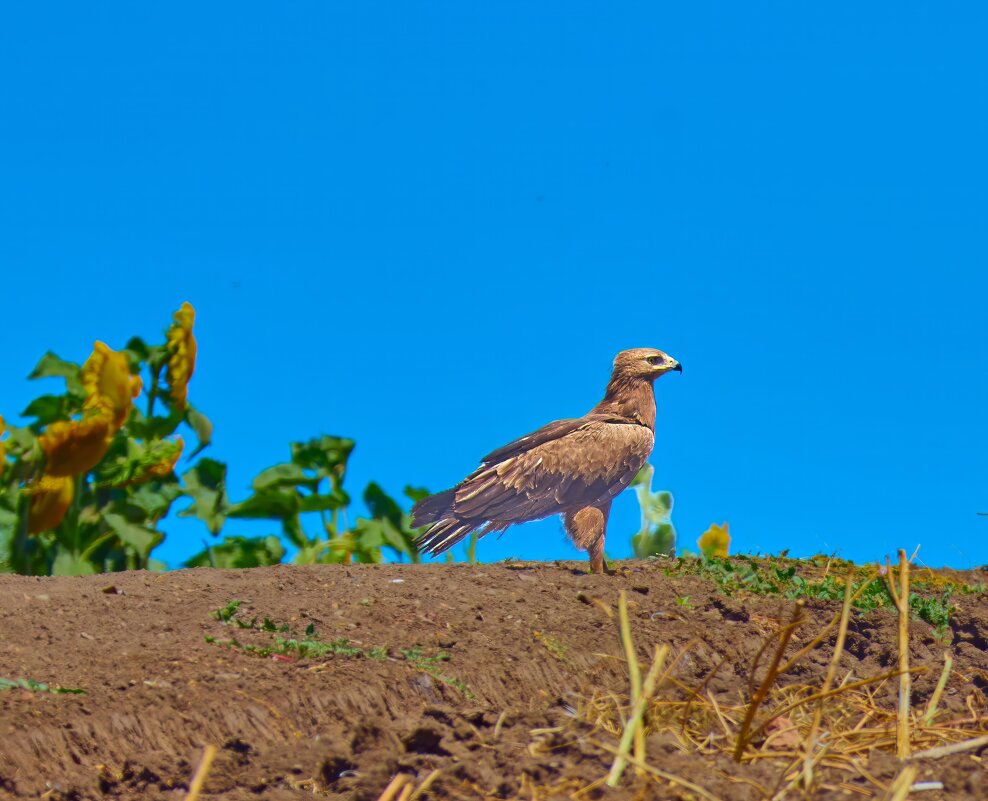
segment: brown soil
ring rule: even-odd
[[[698,577],[666,577],[660,564],[630,563],[619,576],[587,576],[579,564],[354,566],[284,566],[239,571],[193,570],[70,578],[0,577],[0,678],[25,679],[86,692],[78,695],[16,689],[0,692],[0,797],[63,799],[183,799],[207,743],[218,747],[201,798],[271,800],[310,797],[377,799],[396,774],[409,774],[417,788],[435,768],[440,772],[420,798],[565,798],[606,776],[614,757],[616,709],[627,702],[628,676],[616,624],[603,607],[616,608],[619,590],[627,590],[633,635],[645,671],[656,643],[668,643],[679,659],[667,695],[682,698],[724,661],[704,691],[726,709],[748,702],[752,663],[760,646],[791,615],[792,603],[776,598],[726,597]],[[988,728],[983,694],[988,688],[988,610],[982,596],[960,596],[948,643],[936,640],[928,624],[912,622],[910,647],[912,666],[928,668],[913,680],[913,704],[922,709],[932,693],[948,651],[955,661],[940,708],[961,739]],[[718,799],[762,799],[784,786],[792,761],[783,757],[732,761],[720,726],[712,725],[709,743],[700,750],[684,751],[672,728],[652,733],[646,743],[648,764],[697,784]],[[881,797],[902,766],[894,755],[894,733],[882,717],[888,739],[859,757],[860,768],[820,765],[814,798]],[[878,676],[896,665],[896,620],[889,612],[854,613],[837,680]],[[943,781],[944,790],[921,793],[928,801],[988,798],[988,748],[920,762],[916,781]],[[331,654],[298,659],[209,642],[207,637],[269,648],[276,636],[304,638],[310,623],[320,641],[346,638],[366,655]],[[628,769],[619,789],[591,788],[577,798],[700,798],[696,791]],[[779,682],[820,687],[836,639],[832,633]],[[806,644],[841,607],[838,603],[809,601],[806,625],[796,631],[788,653]],[[897,679],[871,686],[875,708],[895,710]],[[211,618],[211,612],[238,598],[237,620],[258,622],[252,630]],[[292,627],[293,635],[262,630],[263,618]],[[795,788],[782,797],[802,798]]]

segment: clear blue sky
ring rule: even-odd
[[[965,566],[988,562],[988,456],[988,123],[986,9],[975,3],[457,3],[23,4],[7,8],[0,34],[0,249],[4,338],[0,375],[0,412],[12,419],[41,388],[23,379],[46,348],[82,361],[97,337],[119,349],[133,333],[156,337],[183,299],[197,307],[200,359],[189,397],[217,423],[213,456],[230,462],[231,495],[241,499],[254,472],[285,457],[289,441],[327,431],[357,439],[348,486],[356,497],[371,478],[396,494],[407,483],[443,489],[467,474],[485,452],[552,419],[581,415],[598,400],[618,349],[657,346],[683,361],[685,372],[658,381],[657,486],[674,491],[680,540],[690,545],[710,522],[729,521],[738,551],[834,552],[863,561],[919,544],[926,563]],[[557,558],[573,554],[555,518],[482,541],[481,558]],[[634,499],[626,493],[612,514],[608,552],[622,557],[638,524]],[[205,530],[183,520],[159,555],[175,563],[198,547]]]

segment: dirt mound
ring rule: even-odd
[[[623,589],[629,601],[631,629],[644,670],[656,642],[669,644],[672,673],[649,715],[648,764],[722,799],[762,799],[786,789],[793,777],[801,712],[814,707],[804,700],[822,683],[834,646],[833,630],[780,679],[771,703],[798,706],[764,722],[740,765],[728,753],[740,714],[765,671],[765,654],[792,611],[792,601],[746,595],[728,597],[700,576],[667,576],[662,564],[630,563],[618,576],[588,576],[581,565],[558,564],[277,567],[238,571],[194,570],[71,578],[0,577],[0,603],[5,612],[0,644],[0,678],[18,684],[0,693],[0,797],[64,799],[182,799],[207,744],[218,747],[201,797],[229,799],[291,799],[315,795],[376,800],[397,774],[409,776],[405,798],[553,797],[690,798],[703,796],[679,781],[629,768],[620,788],[587,787],[607,776],[628,702],[628,670],[613,611]],[[915,749],[987,732],[988,608],[982,595],[959,596],[947,632],[913,621],[910,642],[914,705],[920,720],[950,654],[954,663],[937,706],[938,732],[916,728]],[[856,757],[852,745],[819,760],[815,798],[882,797],[902,766],[894,756],[897,679],[887,677],[840,696],[842,721],[827,735],[846,743],[870,733]],[[853,615],[836,677],[844,686],[895,672],[896,619],[882,610]],[[971,749],[942,759],[918,761],[915,781],[941,781],[945,789],[922,794],[929,800],[986,798],[988,752]],[[785,656],[807,645],[841,609],[838,601],[810,600]]]

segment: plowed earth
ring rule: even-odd
[[[689,647],[674,669],[681,697],[723,663],[703,693],[727,708],[747,703],[756,652],[790,615],[792,602],[777,598],[723,595],[702,578],[666,576],[660,563],[629,563],[618,576],[586,576],[583,564],[523,564],[519,565],[289,566],[233,571],[198,569],[157,574],[140,572],[76,578],[0,577],[0,677],[84,691],[84,695],[55,693],[33,685],[0,691],[0,798],[64,799],[184,799],[207,743],[218,748],[200,798],[277,800],[309,797],[377,799],[397,774],[407,774],[414,788],[439,769],[420,798],[566,798],[607,776],[618,737],[600,724],[600,708],[628,703],[628,672],[615,619],[609,616],[622,589],[627,591],[632,631],[644,671],[656,643],[668,643],[674,656]],[[619,788],[591,787],[576,798],[766,799],[787,785],[793,763],[780,757],[733,762],[716,726],[708,747],[685,751],[668,731],[652,733],[646,742],[648,764],[701,786],[707,795],[629,768]],[[913,679],[913,704],[922,709],[937,683],[946,651],[954,660],[940,712],[966,730],[988,730],[983,698],[988,685],[988,611],[982,595],[959,597],[946,639],[918,620],[911,623],[911,665],[927,669]],[[888,612],[854,613],[836,681],[877,676],[896,666],[896,619]],[[930,801],[988,798],[988,747],[918,763],[917,782],[940,781],[945,788],[920,794]],[[860,753],[863,773],[820,766],[814,798],[881,798],[902,766],[889,746]],[[836,640],[833,633],[778,682],[821,686]],[[841,607],[837,602],[808,601],[807,623],[793,635],[789,653],[808,643]],[[323,655],[275,645],[278,637],[338,642]],[[897,679],[873,686],[875,705],[895,710]],[[211,615],[235,599],[243,602],[229,621]],[[802,798],[795,788],[780,797]]]

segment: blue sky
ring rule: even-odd
[[[23,379],[46,348],[82,361],[96,338],[121,348],[132,333],[154,338],[183,299],[196,305],[200,359],[189,397],[217,423],[212,456],[230,462],[231,495],[241,499],[254,472],[287,456],[288,441],[327,432],[357,439],[348,486],[355,496],[373,478],[395,494],[407,483],[445,489],[474,468],[480,455],[552,419],[581,415],[600,398],[614,353],[626,347],[658,346],[683,361],[685,373],[658,381],[657,485],[675,492],[674,520],[686,545],[712,522],[729,521],[737,551],[830,552],[865,561],[920,544],[924,562],[960,566],[988,563],[988,459],[988,260],[988,121],[984,9],[976,4],[596,3],[72,4],[7,9],[0,33],[0,257],[5,335],[0,374],[0,412],[11,420],[41,388]],[[554,518],[481,542],[481,558],[574,556]],[[626,493],[612,515],[607,552],[627,556],[638,521],[634,499]],[[158,554],[175,563],[199,547],[205,530],[185,520],[165,524],[171,538]]]

